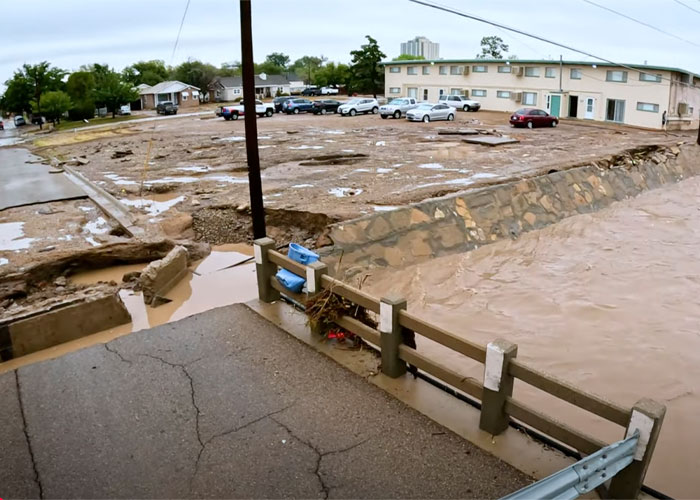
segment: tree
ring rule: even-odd
[[[340,63],[338,64],[331,62],[317,70],[314,76],[314,84],[320,87],[329,86],[334,86],[338,87],[346,85],[349,77],[349,69],[347,65]]]
[[[177,80],[199,88],[201,91],[200,95],[203,96],[212,80],[217,76],[217,70],[213,65],[196,60],[191,59],[174,68],[172,73],[172,77]]]
[[[257,63],[254,65],[255,69],[255,74],[259,74],[263,73],[270,74],[281,74],[285,72],[285,68],[268,61],[258,64]]]
[[[362,45],[360,49],[351,51],[352,59],[350,69],[350,83],[353,90],[355,91],[372,93],[376,99],[377,92],[382,90],[384,85],[384,72],[377,64],[387,56],[380,49],[376,40],[367,34],[367,44]]]
[[[149,61],[140,61],[132,65],[127,67],[122,71],[123,79],[135,86],[141,84],[145,84],[152,86],[169,79],[170,69],[165,66],[165,62],[161,60],[151,60]]]
[[[393,61],[418,60],[425,60],[425,57],[420,55],[401,54],[400,56],[393,58]]]
[[[32,104],[35,114],[41,114],[51,121],[55,124],[60,122],[62,115],[68,111],[73,105],[69,96],[66,92],[60,91],[50,91],[44,93],[42,97],[42,107],[40,111],[39,107],[39,103],[33,99]]]
[[[31,112],[31,102],[34,94],[32,84],[22,70],[16,70],[13,77],[5,82],[6,88],[5,92],[0,100],[0,109],[9,112],[21,114],[25,112]]]
[[[217,71],[217,75],[223,77],[242,76],[242,65],[240,61],[234,61],[229,63],[222,63],[220,68]]]
[[[482,52],[475,57],[482,59],[503,59],[503,53],[507,53],[509,49],[509,46],[503,42],[501,38],[497,36],[491,36],[487,37],[483,37],[480,43]]]
[[[134,89],[130,83],[124,82],[119,74],[111,70],[108,74],[102,75],[94,93],[95,102],[100,105],[103,105],[112,110],[112,118],[116,116],[117,109],[122,105],[139,99],[139,93]]]
[[[2,107],[7,111],[12,111],[18,113],[29,112],[35,110],[37,114],[41,114],[41,106],[42,94],[49,91],[64,89],[63,79],[66,73],[64,70],[52,66],[45,61],[35,65],[25,64],[13,74],[13,78],[5,82],[7,88],[2,99]],[[36,104],[36,108],[31,105],[32,99]]]
[[[322,55],[320,57],[310,56],[304,56],[301,58],[296,60],[293,65],[289,69],[293,72],[305,76],[308,83],[312,82],[314,72],[320,68],[327,59],[327,58]]]
[[[280,52],[274,52],[266,56],[265,62],[273,64],[275,66],[279,67],[283,70],[286,68],[290,61],[290,57]]]
[[[89,119],[93,118],[95,108],[94,97],[95,87],[96,87],[94,74],[86,71],[78,71],[70,75],[66,84],[66,91],[70,98],[73,104],[69,111],[69,115],[70,119],[75,120]]]

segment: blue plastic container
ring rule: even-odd
[[[297,293],[301,292],[306,281],[304,277],[300,277],[293,273],[285,269],[281,269],[276,275],[277,280],[287,289],[293,292]],[[288,257],[293,260],[302,264],[306,265],[319,260],[319,255],[295,243],[289,244]]]

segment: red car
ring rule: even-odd
[[[523,108],[514,112],[509,121],[513,127],[524,126],[531,128],[542,126],[556,127],[559,122],[558,118],[549,114],[543,110],[532,108]]]

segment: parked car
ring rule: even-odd
[[[35,125],[42,125],[46,123],[46,118],[40,115],[32,115],[31,119],[31,123]]]
[[[415,108],[418,104],[415,98],[394,98],[387,104],[380,106],[379,111],[382,118],[385,119],[392,115],[396,119],[398,119],[405,115],[408,111]]]
[[[339,94],[339,89],[331,87],[321,87],[320,92],[321,95],[335,95]]]
[[[131,115],[131,106],[128,104],[120,106],[120,107],[117,112],[117,114],[122,115]]]
[[[338,113],[338,108],[341,104],[338,100],[324,99],[322,100],[318,100],[313,102],[313,106],[312,110],[314,114]]]
[[[241,116],[245,115],[244,101],[240,101],[239,104],[231,106],[222,106],[217,114],[227,120],[236,120]],[[255,100],[255,106],[256,114],[260,117],[271,117],[274,113],[274,103],[265,103],[259,100]]]
[[[435,120],[443,120],[454,121],[456,109],[443,103],[434,104],[430,103],[421,103],[415,108],[407,112],[406,117],[409,121],[418,121],[429,122]]]
[[[0,122],[0,130],[4,130],[4,123],[1,119]]]
[[[14,117],[14,124],[16,127],[26,125],[26,122],[23,116],[22,115],[18,115]]]
[[[309,112],[313,110],[313,101],[307,99],[299,98],[296,98],[285,101],[283,107],[284,112],[288,114],[297,114],[301,112]]]
[[[169,115],[173,115],[177,114],[178,108],[179,107],[170,101],[166,101],[158,104],[156,108],[157,114]]]
[[[339,106],[338,111],[344,116],[348,115],[350,116],[354,116],[359,113],[370,113],[377,114],[379,110],[378,100],[371,98],[354,98]]]
[[[283,106],[286,101],[294,98],[295,97],[287,96],[283,96],[279,97],[275,97],[273,100],[274,107],[276,112],[278,113],[283,111]]]
[[[321,95],[321,89],[320,89],[316,87],[306,87],[301,93],[302,96],[316,96]]]
[[[523,108],[514,112],[511,116],[509,122],[513,127],[526,126],[532,128],[540,126],[545,126],[556,127],[559,122],[558,118],[549,114],[544,110],[533,108]]]
[[[461,109],[464,111],[478,111],[482,105],[477,101],[469,99],[465,96],[459,95],[446,95],[444,94],[439,97],[439,102],[450,106],[457,109]]]

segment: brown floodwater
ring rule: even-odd
[[[630,406],[644,396],[666,403],[667,413],[646,484],[676,498],[700,498],[700,306],[700,178],[693,178],[616,204],[597,213],[572,217],[539,231],[523,234],[518,240],[497,242],[464,254],[443,257],[399,271],[375,271],[363,288],[377,296],[394,290],[406,296],[409,310],[452,332],[484,345],[499,337],[519,344],[518,358],[589,391]],[[515,396],[591,434],[611,442],[623,438],[623,429],[557,400],[525,384],[516,384]],[[419,348],[432,353],[445,363],[481,380],[484,368],[425,339],[419,339]]]

